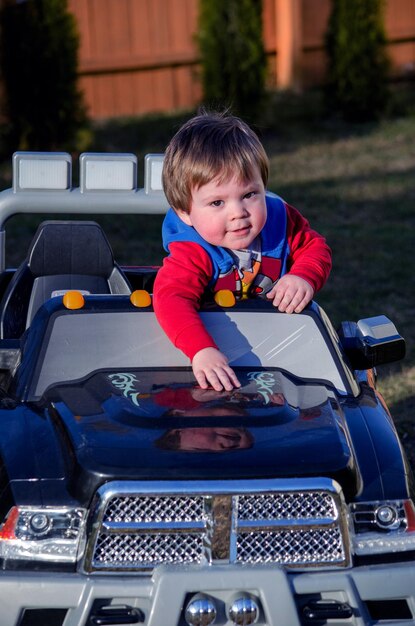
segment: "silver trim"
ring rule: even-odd
[[[194,536],[201,535],[202,546],[201,562],[214,563],[236,563],[238,539],[257,533],[293,532],[339,532],[344,553],[341,559],[320,563],[300,563],[298,569],[306,569],[313,567],[346,567],[350,565],[350,545],[345,506],[342,491],[337,482],[327,478],[279,479],[244,481],[159,481],[153,482],[117,481],[104,484],[97,492],[93,501],[86,529],[87,545],[80,571],[101,573],[134,571],[149,573],[149,567],[125,567],[107,564],[102,569],[94,565],[94,554],[98,538],[106,534],[128,534],[137,531],[143,536],[190,533]],[[203,519],[190,521],[159,521],[155,522],[109,521],[104,519],[108,503],[114,498],[149,496],[184,497],[201,496],[203,500]],[[334,508],[332,517],[288,519],[262,519],[244,520],[238,519],[238,496],[250,495],[315,493],[328,493],[333,500]]]

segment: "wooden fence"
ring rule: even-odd
[[[81,38],[80,55],[80,82],[91,117],[97,119],[182,109],[194,107],[201,100],[201,86],[199,78],[198,52],[195,40],[198,15],[198,0],[69,0],[69,6],[77,19]],[[263,0],[264,41],[269,63],[269,85],[273,88],[287,88],[302,89],[324,82],[326,63],[323,41],[330,10],[330,0]],[[386,0],[385,21],[394,76],[414,75],[415,70],[415,0]]]

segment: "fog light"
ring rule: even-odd
[[[253,624],[255,624],[259,616],[259,607],[256,601],[250,596],[241,596],[234,600],[229,608],[228,614],[230,620],[239,626],[247,626]]]
[[[377,522],[379,526],[386,528],[390,528],[395,525],[396,522],[399,522],[397,510],[393,507],[389,505],[382,505],[377,509],[375,513]]]
[[[185,612],[185,620],[189,626],[208,626],[214,623],[217,613],[215,605],[212,599],[205,595],[198,595],[193,597],[193,598],[187,606]]]
[[[35,513],[30,519],[30,527],[33,532],[37,534],[43,534],[48,532],[51,526],[51,519],[46,514],[40,513]]]

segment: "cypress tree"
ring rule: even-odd
[[[383,13],[384,0],[332,0],[332,8],[326,36],[326,47],[328,58],[328,77],[326,93],[326,102],[330,111],[340,113],[346,120],[359,122],[376,119],[386,110],[389,98],[389,91],[387,82],[389,66],[386,50],[386,38]]]
[[[5,112],[10,122],[12,148],[38,150],[69,149],[75,145],[77,132],[86,122],[86,115],[82,97],[77,85],[78,50],[79,39],[74,16],[69,12],[67,0],[27,0],[17,3],[8,2],[0,13],[1,27],[1,64],[4,93]]]
[[[262,31],[262,0],[200,0],[199,29],[197,38],[201,55],[204,102],[209,106],[229,107],[237,114],[252,122],[257,119],[261,111],[265,96],[266,62]]]

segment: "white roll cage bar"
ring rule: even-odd
[[[82,153],[79,160],[80,187],[72,187],[72,157],[68,152],[16,152],[13,156],[13,187],[0,192],[0,272],[5,270],[5,224],[8,218],[19,213],[88,214],[164,214],[169,207],[162,188],[161,174],[163,154],[148,154],[144,161],[144,188],[137,188],[137,156],[129,153]]]

